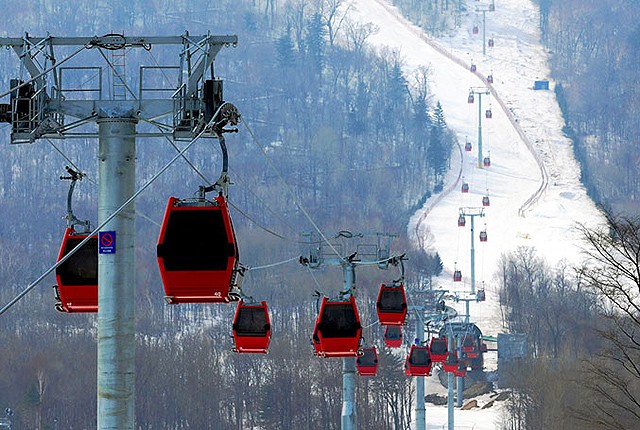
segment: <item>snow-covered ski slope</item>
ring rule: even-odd
[[[496,3],[495,12],[486,13],[486,35],[494,38],[495,46],[482,55],[482,14],[474,12],[476,7],[487,8],[488,3],[469,1],[460,27],[447,36],[435,40],[402,17],[398,10],[383,0],[352,0],[349,5],[348,18],[364,23],[372,22],[379,30],[367,40],[372,47],[397,49],[403,58],[405,75],[409,80],[419,66],[428,66],[431,72],[431,87],[434,98],[442,104],[448,125],[457,135],[461,146],[467,137],[473,144],[472,152],[455,149],[444,193],[431,197],[413,217],[408,227],[410,236],[428,249],[439,252],[446,271],[439,281],[439,287],[455,291],[470,289],[470,217],[464,229],[457,225],[459,208],[482,208],[482,196],[488,193],[490,201],[483,218],[475,217],[476,288],[486,284],[489,302],[472,307],[472,320],[484,320],[483,315],[497,300],[493,278],[500,255],[521,246],[532,247],[553,266],[563,259],[576,264],[580,259],[580,237],[575,228],[577,222],[593,226],[603,219],[580,182],[579,166],[573,157],[572,144],[562,133],[563,121],[553,90],[533,90],[534,80],[549,79],[548,59],[539,39],[539,16],[537,8],[528,0],[502,0]],[[478,168],[478,95],[474,104],[467,103],[470,87],[490,89],[491,95],[482,96],[483,157],[490,155],[491,167]],[[455,262],[463,274],[463,283],[452,283],[452,273]],[[481,244],[477,235],[486,226],[489,241]],[[460,193],[462,177],[470,186],[470,193]],[[501,327],[481,327],[486,334],[495,334]],[[480,34],[472,34],[474,23],[480,26]],[[485,77],[492,74],[495,82],[489,85]],[[484,118],[488,107],[492,112],[492,119]],[[476,74],[470,71],[471,64],[477,65]]]
[[[438,281],[438,286],[464,296],[470,288],[470,218],[466,219],[466,227],[457,227],[459,208],[482,208],[482,197],[488,193],[491,206],[484,208],[485,217],[475,217],[475,246],[476,288],[486,286],[487,302],[471,304],[471,320],[477,323],[485,335],[495,335],[502,330],[494,275],[497,270],[500,256],[521,246],[532,247],[553,266],[565,259],[570,265],[580,262],[580,236],[575,228],[578,222],[592,227],[604,220],[580,182],[579,164],[574,159],[571,141],[562,134],[564,122],[553,91],[554,83],[550,81],[550,91],[533,90],[534,81],[550,79],[547,54],[540,42],[538,8],[529,0],[500,0],[495,2],[495,12],[486,12],[486,39],[494,38],[494,46],[482,54],[482,13],[476,13],[477,8],[488,9],[489,0],[467,1],[467,10],[459,27],[446,36],[434,39],[403,17],[397,9],[385,0],[350,0],[347,7],[349,19],[362,23],[373,23],[379,30],[366,41],[377,50],[386,47],[399,51],[404,61],[403,69],[409,81],[418,67],[426,66],[430,69],[432,94],[443,106],[448,125],[456,134],[461,146],[468,137],[474,147],[470,153],[456,147],[443,193],[431,197],[412,218],[408,227],[409,236],[426,249],[439,252],[446,270]],[[490,89],[491,96],[482,95],[483,157],[490,154],[491,166],[483,169],[478,166],[478,95],[474,104],[467,103],[470,87]],[[496,426],[494,420],[480,411],[468,414],[456,411],[456,428],[492,429]],[[441,428],[446,422],[446,408],[430,407],[427,413],[428,428]],[[463,282],[453,283],[452,271],[456,262],[463,275]],[[486,226],[489,241],[481,243],[477,236]],[[487,367],[495,367],[495,357],[485,353]],[[470,193],[461,193],[462,178],[470,185]],[[488,107],[492,112],[492,119],[484,118]],[[479,25],[479,34],[473,34],[473,25]],[[493,85],[487,82],[487,75],[493,75]],[[476,73],[470,71],[471,63],[476,65]],[[452,304],[462,311],[462,304]]]

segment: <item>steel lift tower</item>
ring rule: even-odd
[[[354,233],[347,231],[339,231],[332,240],[327,240],[323,235],[316,233],[302,233],[303,242],[307,244],[304,255],[300,259],[300,263],[312,269],[316,269],[324,265],[342,266],[343,272],[344,286],[343,293],[346,298],[354,294],[356,289],[355,276],[355,268],[359,265],[376,265],[381,269],[387,269],[390,262],[396,257],[390,257],[390,250],[391,242],[397,235],[386,233]],[[356,357],[343,357],[343,378],[342,399],[341,430],[357,430],[357,412],[355,400],[356,374]]]
[[[97,429],[135,429],[135,325],[134,208],[136,144],[137,137],[163,137],[171,139],[192,141],[198,137],[215,137],[220,130],[210,126],[215,123],[226,123],[238,113],[231,104],[222,102],[222,81],[214,77],[214,58],[223,47],[237,45],[237,36],[185,35],[165,37],[131,37],[112,33],[101,37],[33,37],[27,34],[17,38],[0,38],[0,46],[13,48],[30,77],[11,80],[10,103],[0,105],[0,120],[11,124],[11,143],[34,143],[37,139],[98,138],[99,225],[114,239],[109,253],[100,253],[98,261]],[[136,58],[148,58],[149,65],[140,64],[137,78],[138,88],[135,92],[129,84],[125,70],[125,52],[135,54]],[[177,65],[159,66],[153,57],[141,55],[160,45],[174,46]],[[103,86],[105,75],[113,81],[110,89]]]
[[[471,87],[469,91],[469,101],[474,100],[473,96],[478,94],[478,137],[477,141],[478,157],[478,168],[482,168],[483,166],[482,136],[482,95],[490,96],[490,90],[485,87]]]

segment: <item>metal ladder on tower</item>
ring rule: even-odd
[[[116,49],[112,51],[112,56],[111,60],[112,66],[112,100],[126,100],[128,91],[126,81],[126,55],[125,48],[120,49]]]

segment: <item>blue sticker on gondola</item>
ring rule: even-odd
[[[116,231],[104,231],[99,233],[99,254],[115,254],[116,250]]]

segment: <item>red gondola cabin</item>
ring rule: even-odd
[[[468,97],[468,102],[469,104],[473,104],[474,102],[474,94],[472,93],[470,93]]]
[[[238,304],[232,326],[235,346],[234,351],[241,353],[267,353],[270,341],[271,331],[270,320],[267,305],[265,301],[254,304],[248,304],[241,300]]]
[[[480,242],[487,242],[488,238],[488,236],[486,230],[482,230],[481,232],[480,230],[479,236]]]
[[[487,119],[491,119],[492,117],[492,111],[491,109],[487,109],[485,113],[485,115]]]
[[[201,199],[180,200],[174,197],[169,198],[157,246],[157,258],[166,295],[165,299],[171,304],[184,303],[226,303],[231,300],[229,293],[235,281],[238,269],[238,252],[235,235],[225,198],[220,194],[215,200]]]
[[[402,344],[402,331],[401,326],[386,326],[384,336],[384,341],[386,346],[390,348],[399,348]]]
[[[390,285],[381,284],[376,306],[380,325],[404,325],[407,312],[407,303],[403,283]]]
[[[437,338],[435,337],[431,339],[429,350],[432,361],[436,363],[443,363],[447,356],[447,338]]]
[[[492,74],[491,74],[487,76],[487,81],[489,84],[493,84],[494,83],[494,79]]]
[[[469,191],[469,184],[465,182],[463,182],[461,188],[461,192],[464,193],[468,193]]]
[[[470,141],[466,141],[465,146],[465,151],[470,152],[472,149],[472,145]]]
[[[483,158],[483,166],[485,167],[489,167],[491,166],[490,157],[488,156]]]
[[[362,349],[362,355],[358,356],[356,360],[356,366],[359,376],[374,376],[377,374],[378,364],[378,357],[376,349],[374,345],[373,347],[367,347]]]
[[[466,219],[464,215],[460,214],[458,220],[458,226],[461,227],[465,227],[466,223]]]
[[[457,353],[454,351],[448,351],[446,355],[445,361],[443,363],[443,370],[447,372],[453,372],[457,370],[458,366],[458,362]]]
[[[431,371],[432,363],[428,346],[416,345],[412,345],[409,353],[405,361],[405,374],[408,376],[429,376]]]
[[[479,302],[485,301],[486,299],[486,294],[484,289],[482,288],[483,289],[478,289],[476,293],[476,300]],[[482,352],[487,352],[485,351],[484,351]]]
[[[98,237],[93,236],[77,251],[56,269],[56,310],[69,313],[80,312],[97,312],[98,308]],[[68,227],[65,231],[58,257],[58,262],[88,236],[86,234],[79,234],[72,228]]]
[[[490,201],[489,196],[483,196],[482,200],[482,204],[485,208],[486,207],[490,206]]]
[[[454,377],[465,377],[466,375],[466,364],[464,359],[460,359],[458,363],[456,368],[453,372]]]
[[[453,278],[454,282],[461,282],[462,280],[462,278],[461,271],[456,269],[454,272]]]
[[[478,358],[478,345],[473,336],[467,335],[462,338],[461,351],[469,358]]]
[[[326,297],[323,298],[318,317],[315,324],[312,342],[315,350],[315,354],[321,357],[344,357],[357,356],[359,351],[362,332],[361,324],[355,300],[352,295],[347,301],[331,301]]]

